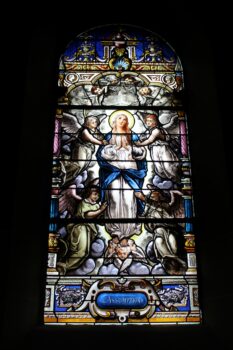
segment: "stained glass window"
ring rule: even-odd
[[[187,117],[183,98],[184,92],[183,69],[179,58],[172,47],[158,35],[141,28],[115,25],[94,29],[77,36],[67,47],[60,59],[58,83],[60,93],[55,118],[53,152],[50,221],[48,239],[48,262],[44,320],[45,324],[110,324],[121,325],[134,323],[155,325],[166,324],[199,324],[201,319],[198,298],[197,267],[195,249],[195,230],[190,159],[188,138]]]

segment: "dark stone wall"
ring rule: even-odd
[[[5,35],[2,70],[4,78],[5,105],[6,111],[2,117],[4,122],[1,138],[2,144],[2,172],[3,178],[1,189],[3,200],[4,214],[1,223],[3,244],[2,249],[3,295],[1,299],[4,309],[4,317],[3,334],[8,344],[6,349],[16,348],[21,343],[25,346],[59,346],[67,343],[67,347],[102,344],[106,341],[105,347],[110,347],[114,344],[121,348],[126,341],[129,346],[142,346],[181,349],[195,348],[199,346],[227,348],[226,341],[231,332],[232,290],[230,286],[231,272],[232,233],[231,210],[231,181],[232,173],[230,167],[231,151],[231,130],[229,124],[231,117],[231,83],[229,70],[232,65],[228,47],[227,25],[219,26],[219,20],[224,20],[227,10],[216,9],[213,14],[196,5],[186,8],[182,1],[175,5],[167,4],[137,6],[136,15],[116,4],[115,11],[113,4],[105,5],[105,11],[98,6],[85,13],[89,6],[70,8],[71,3],[67,4],[67,14],[60,6],[57,17],[52,12],[49,16],[46,10],[40,11],[38,15],[36,6],[30,16],[23,15],[16,18],[11,24],[14,34]],[[185,76],[187,111],[189,118],[189,135],[192,160],[193,181],[196,219],[197,251],[201,306],[203,313],[203,326],[183,326],[173,327],[118,327],[110,330],[100,327],[89,328],[85,327],[42,327],[42,323],[47,252],[47,239],[54,114],[57,96],[57,68],[59,56],[64,50],[67,44],[79,33],[94,26],[114,23],[121,23],[139,25],[158,33],[172,45],[182,60]]]

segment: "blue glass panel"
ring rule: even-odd
[[[185,225],[185,229],[187,233],[192,232],[193,232],[193,225],[190,223],[186,223]]]
[[[106,293],[100,293],[97,298],[96,302],[99,307],[102,308],[116,308],[123,309],[140,308],[144,308],[147,304],[148,301],[146,295],[142,293],[137,292],[131,293],[111,293],[113,292],[108,293],[104,292]]]
[[[53,198],[51,199],[50,212],[50,217],[53,218],[57,218],[58,216],[58,198]]]
[[[185,199],[185,214],[186,218],[191,218],[192,216],[192,203],[191,199]]]

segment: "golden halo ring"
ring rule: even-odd
[[[122,114],[126,116],[127,116],[128,120],[128,125],[129,129],[132,129],[135,123],[135,120],[133,115],[129,111],[123,110],[116,110],[118,111],[114,111],[109,117],[109,124],[112,128],[113,126],[113,122],[117,116],[118,115],[122,115]]]

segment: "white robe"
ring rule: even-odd
[[[164,178],[169,179],[173,181],[178,182],[180,181],[179,176],[180,165],[178,156],[174,152],[169,144],[169,142],[165,141],[158,140],[149,146],[151,158],[154,164],[155,173],[161,177],[162,178]]]
[[[134,191],[124,179],[122,176],[120,176],[112,182],[108,187],[106,191],[105,199],[109,203],[105,212],[105,217],[112,219],[135,219],[137,216],[137,205],[136,198],[134,194]],[[127,145],[127,149],[122,147],[119,150],[117,145],[106,145],[102,151],[102,157],[111,162],[110,164],[120,169],[137,169],[137,165],[136,161],[132,158],[132,147]],[[134,235],[134,234],[139,235],[141,232],[141,223],[106,223],[105,227],[108,233],[112,236],[116,236],[120,239],[127,237],[128,238]]]

